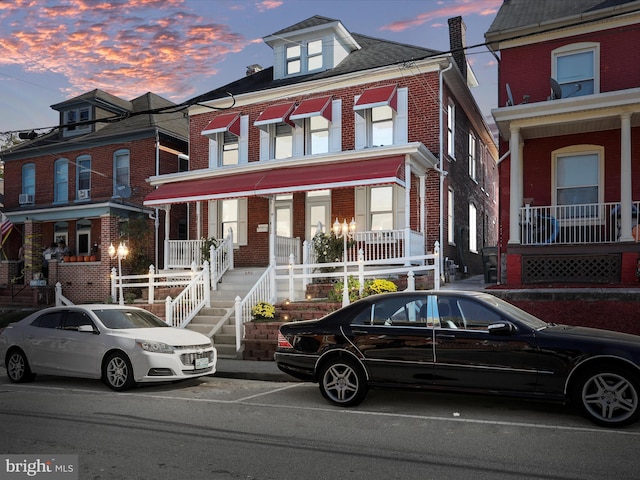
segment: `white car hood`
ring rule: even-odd
[[[206,345],[211,344],[211,339],[202,334],[188,330],[170,327],[164,328],[145,328],[131,329],[111,330],[113,334],[123,334],[129,337],[137,339],[162,342],[174,346],[185,346]]]

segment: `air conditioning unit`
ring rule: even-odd
[[[88,189],[82,189],[78,190],[78,199],[81,200],[89,199],[90,197],[90,190]]]
[[[19,194],[19,204],[23,205],[26,204],[33,204],[34,202],[34,196],[31,194]]]

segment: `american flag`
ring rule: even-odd
[[[2,212],[0,212],[1,223],[0,230],[2,241],[3,246],[11,232],[14,226],[10,219]]]

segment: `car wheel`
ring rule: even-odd
[[[117,391],[122,391],[131,388],[135,385],[132,366],[127,356],[121,353],[112,353],[107,359],[104,364],[103,371],[103,380],[110,389]]]
[[[32,381],[35,377],[30,368],[25,353],[18,349],[13,349],[8,354],[6,362],[6,369],[9,380],[14,383],[24,383]]]
[[[359,404],[363,401],[368,389],[366,379],[361,367],[353,360],[346,358],[336,358],[328,361],[321,369],[319,386],[322,394],[325,398],[336,405],[345,406],[354,406]]]
[[[602,368],[589,370],[579,378],[574,390],[574,400],[581,408],[586,417],[598,425],[612,427],[620,427],[637,421],[640,414],[639,402],[640,394],[640,381],[637,375],[627,369],[615,368]]]

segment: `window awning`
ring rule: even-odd
[[[331,106],[332,96],[327,96],[325,97],[315,98],[302,101],[294,110],[290,117],[291,121],[299,121],[316,116],[322,116],[331,122],[332,117],[332,111]]]
[[[144,205],[153,206],[220,199],[307,191],[395,183],[404,186],[404,155],[345,162],[310,165],[300,165],[263,170],[238,174],[228,174],[207,178],[200,178],[164,184],[145,197]]]
[[[365,90],[355,103],[354,110],[358,112],[368,109],[381,106],[389,106],[395,111],[397,111],[397,85],[386,85],[388,86],[373,87]]]
[[[240,137],[240,113],[228,113],[216,116],[205,128],[201,133],[202,135],[207,136],[228,131]]]
[[[268,125],[275,123],[287,123],[294,126],[289,117],[291,114],[295,105],[294,102],[268,106],[258,117],[254,123],[254,125],[260,127],[258,128],[266,129]]]

